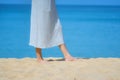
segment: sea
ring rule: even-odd
[[[62,29],[64,38],[65,44],[70,54],[75,57],[82,58],[120,58],[120,6],[116,6],[94,5],[56,5],[58,14],[62,25]],[[33,46],[29,46],[30,26],[31,5],[26,5],[0,4],[0,58],[23,58],[27,57],[36,58],[35,49]],[[51,57],[64,57],[61,51],[58,46],[55,46],[50,48],[42,49],[42,54],[44,58]]]

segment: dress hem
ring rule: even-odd
[[[31,46],[38,48],[49,48],[57,46],[61,44],[64,44],[64,42],[57,42],[59,43],[55,43],[51,45],[46,46],[42,46],[42,47],[34,45],[30,43],[28,44]]]

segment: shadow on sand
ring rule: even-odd
[[[46,61],[65,61],[65,59],[63,58],[59,58],[61,59],[49,59]],[[91,59],[89,58],[75,58],[79,60],[80,59]]]

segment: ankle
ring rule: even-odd
[[[69,55],[65,55],[65,58],[71,58],[73,56]]]
[[[38,61],[43,61],[45,59],[41,58],[37,58]]]

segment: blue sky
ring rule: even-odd
[[[75,5],[73,4],[78,5],[120,5],[120,0],[56,0],[56,3],[59,4],[72,4]],[[31,2],[31,0],[0,0],[0,3],[3,4],[30,4]]]

